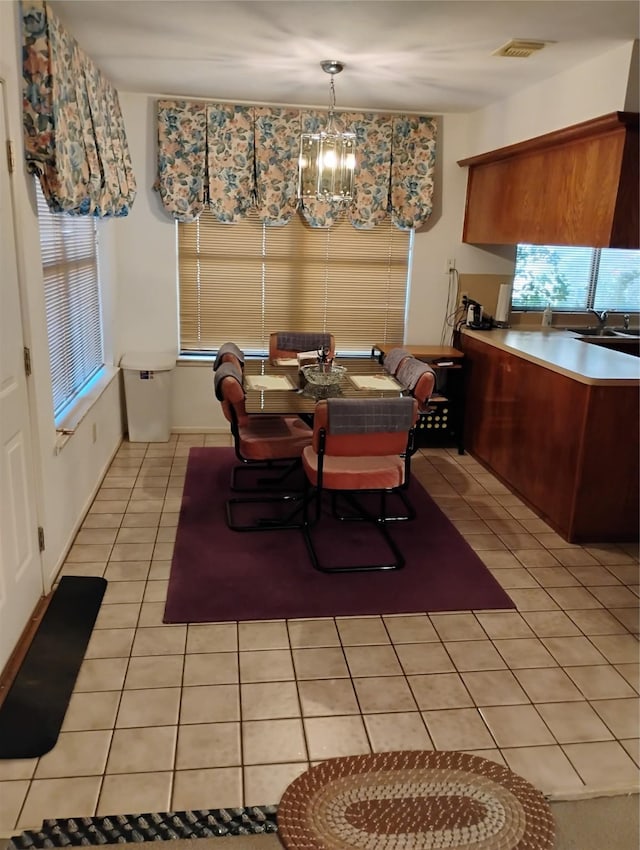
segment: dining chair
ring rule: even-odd
[[[414,429],[418,415],[418,400],[408,397],[366,399],[349,399],[333,398],[319,401],[315,407],[312,443],[302,451],[302,462],[306,478],[303,520],[303,531],[313,567],[327,573],[401,569],[406,560],[387,528],[390,518],[387,502],[390,495],[403,493],[409,485]],[[322,521],[325,493],[328,497],[333,518],[344,522],[363,521],[372,524],[383,537],[394,556],[391,562],[351,565],[321,563],[313,539],[314,530]],[[374,510],[364,503],[370,494],[378,496],[378,508]],[[416,518],[412,508],[409,518]]]
[[[286,520],[270,522],[239,523],[234,521],[234,507],[241,504],[287,502],[299,501],[301,488],[293,484],[287,487],[286,482],[291,480],[290,475],[301,468],[301,452],[312,441],[312,429],[300,417],[271,414],[247,414],[245,407],[245,394],[241,369],[233,361],[221,364],[214,374],[215,397],[220,401],[225,418],[229,421],[234,442],[235,455],[242,464],[233,468],[231,478],[231,489],[235,491],[260,492],[258,497],[231,498],[227,502],[227,516],[229,527],[239,531],[262,530],[266,527],[295,527]],[[241,470],[273,470],[277,475],[258,479],[253,487],[242,487],[237,479]]]
[[[382,364],[385,371],[387,371],[390,375],[395,376],[400,365],[406,358],[411,356],[410,352],[405,348],[401,347],[395,347],[390,349],[384,357]]]
[[[428,403],[434,391],[436,382],[436,374],[432,367],[412,356],[408,356],[402,359],[395,374],[395,379],[417,399],[420,413],[428,410]]]
[[[217,352],[213,367],[214,373],[224,363],[229,362],[237,364],[244,371],[244,360],[245,356],[243,351],[233,342],[226,342],[221,345]]]
[[[304,332],[278,331],[270,334],[269,347],[269,358],[272,363],[280,359],[290,359],[302,352],[325,350],[328,358],[333,359],[335,355],[335,339],[333,334],[321,332]]]

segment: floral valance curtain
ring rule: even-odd
[[[326,227],[333,223],[342,209],[340,205],[315,199],[299,201],[297,195],[300,133],[318,132],[326,125],[326,113],[275,107],[241,106],[190,101],[158,101],[158,176],[156,184],[166,211],[180,222],[195,221],[207,206],[219,221],[231,223],[245,217],[248,211],[255,210],[264,222],[271,225],[287,224],[298,208],[311,226]],[[431,215],[437,127],[435,118],[424,116],[385,115],[372,113],[342,113],[338,120],[357,135],[354,201],[346,209],[354,228],[370,228],[390,214],[395,225],[401,229],[417,227]]]
[[[71,36],[64,29],[53,11],[42,0],[28,0],[22,4],[23,54],[23,121],[26,158],[28,169],[39,176],[44,195],[52,211],[104,217],[127,215],[135,197],[136,187],[117,92]]]

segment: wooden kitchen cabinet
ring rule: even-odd
[[[630,386],[586,384],[505,351],[463,335],[460,344],[466,356],[465,448],[519,496],[569,542],[637,540],[638,535],[639,506],[638,493],[638,387]]]
[[[469,168],[463,238],[464,242],[479,244],[511,244],[524,243],[636,249],[640,247],[639,220],[638,113],[616,112],[520,143],[459,161],[458,165]]]

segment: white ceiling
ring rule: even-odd
[[[262,103],[327,106],[330,78],[319,68],[321,59],[339,59],[346,68],[335,80],[337,109],[397,110],[424,113],[464,112],[478,109],[639,37],[639,4],[634,0],[570,0],[566,2],[515,0],[298,0],[56,0],[50,4],[63,23],[119,90]],[[548,45],[528,59],[495,57],[491,53],[513,38],[548,41]]]

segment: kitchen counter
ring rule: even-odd
[[[488,331],[476,331],[462,327],[462,335],[482,342],[585,384],[597,386],[629,386],[640,385],[640,358],[609,349],[605,346],[582,341],[579,333],[555,328],[507,329],[495,329]]]

